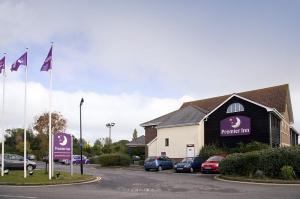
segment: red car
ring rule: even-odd
[[[203,163],[202,162],[201,168],[201,172],[204,173],[219,173],[219,163],[226,157],[222,156],[213,156],[209,158]]]

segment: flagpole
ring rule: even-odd
[[[51,65],[50,76],[51,90],[50,88],[51,94],[51,109],[52,107],[52,92],[53,80],[52,82],[53,78],[52,79],[53,75],[53,50],[54,42],[51,42],[51,47],[52,49],[51,54],[52,52],[51,59]],[[52,131],[52,146],[51,150],[52,154],[52,177],[54,177],[54,170],[55,166],[54,161],[54,148],[53,150],[54,144],[54,136]]]
[[[5,117],[5,115],[4,117],[5,113],[5,64],[4,62],[3,78],[3,99],[2,103],[3,101],[2,108],[2,126],[3,130],[2,135],[2,145],[1,149],[2,147],[1,169],[1,176],[4,176],[4,148],[5,140],[4,142],[5,138],[4,136],[5,132],[5,126],[4,128],[5,122],[4,123]],[[6,54],[5,52],[4,54]]]
[[[48,161],[49,167],[48,172],[49,176],[49,180],[51,180],[52,176],[52,131],[51,118],[52,120],[51,115],[52,115],[51,112],[51,93],[52,85],[51,81],[52,77],[52,73],[50,69],[50,77],[49,94],[49,148]]]
[[[50,69],[50,77],[49,94],[49,177],[50,181],[53,175],[53,157],[53,152],[52,135],[52,109],[51,111],[52,105],[52,69]]]
[[[50,77],[49,94],[49,147],[49,153],[51,153],[51,158],[48,160],[51,162],[49,166],[49,179],[51,179],[54,175],[54,163],[53,158],[54,160],[53,147],[53,141],[52,124],[52,90],[52,74],[53,56],[53,42],[51,42],[51,60]]]
[[[26,173],[27,169],[27,143],[26,126],[26,120],[27,98],[27,77],[28,79],[27,75],[28,71],[27,72],[28,68],[28,54],[26,58],[27,59],[27,63],[25,69],[25,94],[24,98],[25,96],[24,103],[24,178],[28,177],[27,176],[27,171]],[[28,48],[26,48],[26,51],[28,51]]]

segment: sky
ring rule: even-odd
[[[0,0],[0,54],[6,53],[7,69],[28,49],[28,101],[27,126],[31,129],[35,118],[49,108],[49,73],[39,71],[53,41],[53,77],[52,110],[61,112],[67,120],[67,131],[79,137],[79,103],[83,96],[84,102],[82,109],[83,137],[92,144],[96,139],[109,136],[105,124],[109,122],[117,123],[112,129],[113,141],[124,139],[131,140],[134,128],[138,129],[138,135],[145,134],[139,124],[178,109],[183,102],[289,83],[295,122],[294,126],[300,131],[300,68],[300,1],[295,0],[281,1],[276,0],[230,1],[211,0],[207,1],[179,1],[175,0],[155,1],[100,1],[92,0],[82,1],[54,0],[50,1],[28,0]],[[16,72],[7,71],[5,99],[5,128],[23,127],[24,93],[24,65]]]

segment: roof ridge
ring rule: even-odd
[[[285,86],[289,87],[289,84],[282,84],[280,85],[279,85],[268,87],[257,89],[249,90],[247,91],[237,92],[230,94],[221,95],[219,96],[206,98],[198,100],[188,101],[183,103],[183,104],[196,102],[208,100],[224,97],[228,96],[229,97],[234,94],[238,94],[250,92],[258,91],[266,89],[276,88]]]
[[[248,91],[244,91],[236,93],[237,94],[245,93],[249,92],[260,91],[268,89],[272,89],[281,87],[285,87],[289,88],[289,84],[283,84],[279,85],[268,87],[257,89],[250,90]]]
[[[196,100],[185,102],[181,105],[180,109],[184,108],[191,105],[201,108],[210,112],[228,98],[233,95],[237,95],[253,101],[268,107],[272,108],[276,108],[279,112],[283,113],[285,110],[284,104],[289,104],[288,101],[289,84],[283,84],[279,85],[251,90],[224,95],[208,98],[197,100]],[[291,107],[289,111],[290,112],[292,112]],[[292,115],[291,118],[293,118]]]

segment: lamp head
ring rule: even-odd
[[[112,127],[116,124],[112,122],[113,123],[108,123],[107,122],[106,127],[110,128],[108,127]]]
[[[84,99],[82,98],[81,97],[80,105],[81,107],[84,102]]]

